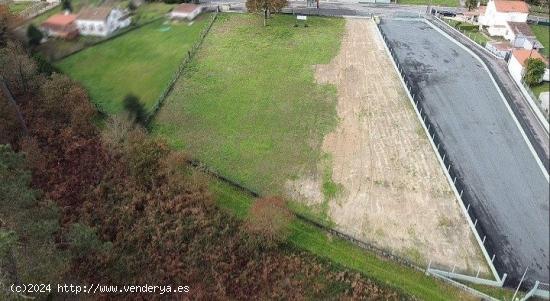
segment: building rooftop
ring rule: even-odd
[[[50,17],[45,21],[41,24],[44,25],[50,25],[63,26],[68,25],[72,23],[76,20],[76,15],[72,14],[57,14]]]
[[[531,29],[531,28],[527,23],[523,22],[508,22],[508,24],[512,30],[516,35],[519,34],[521,34],[528,37],[533,37],[535,36]]]
[[[185,13],[189,13],[200,7],[199,5],[187,3],[182,3],[174,8],[173,11],[174,12]]]
[[[512,51],[512,54],[521,65],[524,66],[527,59],[531,58],[535,58],[540,59],[548,65],[548,63],[546,59],[536,50],[531,50],[520,49]]]
[[[109,7],[98,7],[94,8],[85,8],[80,11],[78,15],[78,20],[84,20],[101,21],[106,20],[109,15],[110,14],[112,9]]]
[[[523,1],[498,0],[494,0],[495,6],[497,11],[500,12],[512,12],[527,13],[529,12],[529,8],[527,3]]]

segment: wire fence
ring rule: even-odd
[[[401,77],[410,95],[415,108],[438,155],[441,163],[444,168],[449,180],[454,188],[459,201],[465,210],[465,214],[487,262],[496,281],[485,283],[497,286],[502,286],[506,274],[501,278],[493,265],[496,255],[489,257],[489,242],[481,224],[480,224],[474,208],[472,205],[472,199],[456,165],[447,153],[445,145],[437,130],[437,125],[432,122],[426,111],[427,111],[423,98],[422,92],[417,84],[405,71],[403,67],[399,65],[399,61],[393,48],[391,42],[384,33],[378,25],[378,29],[385,43]],[[468,279],[479,279],[480,269],[479,267],[475,277],[468,276]],[[452,276],[448,272],[446,276]],[[432,272],[437,270],[432,268]]]
[[[150,125],[149,124],[163,104],[167,97],[173,89],[174,85],[184,72],[187,66],[190,62],[195,54],[201,46],[203,42],[213,25],[218,16],[218,9],[212,15],[207,25],[202,31],[197,42],[187,51],[187,55],[183,59],[179,65],[178,69],[174,73],[170,81],[160,95],[152,108],[149,112],[146,119],[146,125]]]

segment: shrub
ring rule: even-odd
[[[546,66],[544,62],[540,59],[534,58],[529,58],[526,62],[525,72],[524,77],[524,81],[530,86],[532,86],[538,84],[541,80],[541,79],[544,74]]]
[[[253,204],[244,225],[245,230],[249,236],[249,242],[261,249],[270,249],[276,247],[288,237],[289,231],[289,226],[292,220],[292,214],[288,209],[285,202],[282,198],[272,196],[258,199]]]
[[[29,45],[34,46],[35,46],[39,45],[43,37],[43,36],[42,32],[34,25],[32,23],[27,29],[27,36],[29,44]]]

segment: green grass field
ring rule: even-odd
[[[152,107],[160,94],[166,87],[183,58],[198,39],[201,32],[209,20],[208,15],[204,15],[190,26],[186,23],[167,23],[163,20],[157,21],[106,42],[82,51],[66,58],[56,64],[62,71],[83,84],[89,92],[93,101],[108,113],[116,113],[122,110],[122,99],[129,94],[135,94],[148,110]]]
[[[30,2],[13,2],[8,5],[8,8],[11,13],[18,14],[27,8],[31,6],[36,3],[28,1]]]
[[[166,138],[173,147],[184,150],[226,176],[262,193],[280,194],[286,181],[315,170],[321,157],[320,146],[324,135],[336,125],[336,89],[332,86],[315,84],[313,65],[328,63],[337,53],[344,28],[344,20],[340,18],[308,18],[309,27],[294,27],[295,20],[292,16],[276,15],[269,21],[269,26],[263,28],[261,19],[257,15],[231,14],[221,14],[187,72],[178,82],[151,126],[153,132]]]
[[[531,28],[533,32],[539,41],[543,44],[544,48],[540,50],[541,54],[548,58],[550,55],[550,26],[540,25],[531,25]]]
[[[358,271],[377,282],[394,288],[406,294],[414,296],[420,300],[474,300],[477,299],[453,287],[426,275],[422,272],[416,270],[379,257],[373,253],[360,248],[345,240],[336,237],[330,236],[325,232],[303,221],[295,219],[291,225],[291,233],[287,242],[293,247],[305,250],[321,258],[329,260],[336,265]],[[253,199],[242,192],[221,182],[212,180],[211,185],[211,190],[219,207],[241,219],[245,218],[252,203]],[[502,289],[477,287],[491,295],[509,297],[510,292]]]
[[[460,4],[459,0],[407,0],[396,0],[397,4],[412,5],[426,5],[430,4],[435,6],[450,7],[456,7],[460,6]]]
[[[545,92],[549,92],[550,90],[550,83],[548,82],[543,82],[537,85],[532,87],[531,88],[532,91],[538,99],[540,93]]]

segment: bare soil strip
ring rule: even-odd
[[[435,263],[448,267],[456,266],[457,270],[473,272],[481,266],[482,272],[488,272],[484,260],[433,151],[409,102],[403,88],[371,20],[347,19],[346,31],[339,54],[329,64],[316,67],[316,80],[320,83],[328,83],[336,85],[338,92],[337,112],[340,122],[336,129],[325,137],[322,149],[331,156],[333,181],[341,185],[341,190],[328,204],[328,216],[335,223],[337,228],[355,237],[401,255],[421,265],[426,265],[430,258]],[[311,204],[322,203],[322,193],[311,193],[311,185],[304,185],[300,194]]]

